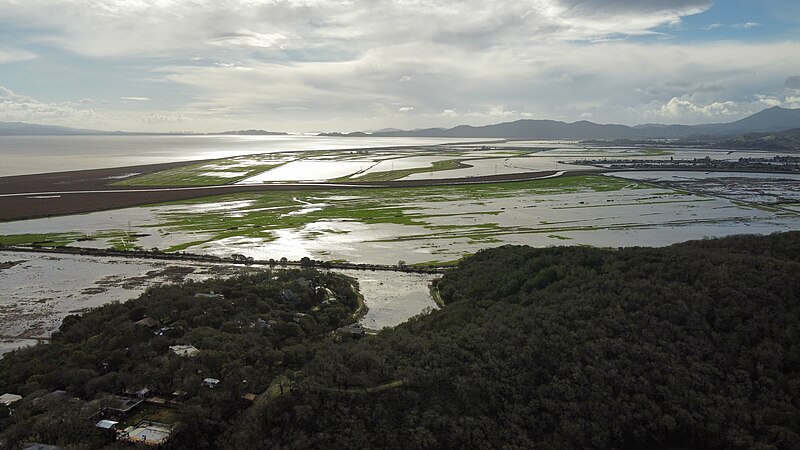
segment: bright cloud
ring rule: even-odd
[[[175,124],[200,130],[217,129],[226,125],[291,130],[373,129],[402,125],[416,127],[477,124],[533,117],[572,121],[590,117],[597,121],[634,124],[655,119],[694,124],[712,118],[735,119],[771,104],[792,105],[791,99],[800,96],[800,40],[720,41],[681,41],[670,38],[688,16],[703,15],[713,6],[711,0],[355,0],[25,0],[5,0],[0,11],[0,29],[6,24],[17,50],[0,50],[0,63],[37,64],[42,71],[44,48],[57,55],[52,64],[71,63],[60,78],[60,88],[83,88],[73,96],[97,99],[97,104],[33,103],[74,109],[76,115],[89,110],[114,122],[113,129],[166,129]],[[717,20],[695,28],[737,30],[749,34],[769,27],[761,18],[735,17],[724,26]],[[94,71],[110,82],[92,92]],[[43,81],[30,92],[44,93]]]
[[[19,95],[4,86],[0,86],[0,121],[17,121],[51,123],[77,125],[84,121],[94,122],[101,118],[93,110],[80,108],[79,104],[71,103],[45,103],[23,95]]]
[[[673,97],[663,106],[660,111],[663,116],[670,117],[702,116],[705,117],[724,116],[728,116],[737,114],[737,109],[739,105],[735,102],[730,101],[720,102],[715,102],[704,105],[699,105],[694,103],[690,100],[677,98]]]
[[[0,64],[30,60],[36,58],[35,54],[31,52],[23,50],[6,49],[0,48]]]
[[[650,33],[653,27],[679,22],[682,16],[700,13],[710,6],[710,0],[682,0],[669,2],[616,0],[611,2],[596,0],[451,0],[437,1],[375,0],[341,0],[321,1],[299,0],[197,0],[190,2],[176,0],[142,1],[114,0],[26,0],[5,2],[0,12],[0,19],[14,24],[25,23],[42,35],[38,38],[74,52],[91,56],[140,55],[162,56],[184,52],[203,52],[212,47],[269,49],[276,46],[322,54],[345,41],[353,51],[362,52],[391,43],[407,43],[419,41],[450,42],[465,46],[485,47],[514,41],[587,40],[627,34],[633,35]]]

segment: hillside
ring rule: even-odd
[[[114,445],[114,435],[94,428],[100,419],[120,421],[119,430],[146,418],[175,428],[167,444],[173,448],[186,448],[195,440],[201,448],[213,448],[215,439],[254,401],[245,394],[261,394],[271,388],[280,390],[292,383],[290,378],[312,358],[320,342],[338,327],[352,322],[359,303],[351,280],[340,275],[309,270],[271,272],[267,270],[226,280],[213,279],[200,283],[161,286],[149,289],[139,299],[105,305],[81,317],[69,315],[50,343],[6,354],[0,361],[0,393],[13,392],[24,398],[13,405],[14,415],[0,403],[0,449],[17,449],[32,441],[83,449],[108,448]],[[131,413],[114,410],[108,405],[142,400]],[[219,380],[210,386],[206,379]],[[147,394],[133,394],[147,388]]]
[[[0,122],[0,136],[29,136],[34,135],[45,136],[68,135],[87,135],[108,134],[107,132],[92,130],[46,125],[31,124],[20,122]]]
[[[800,151],[800,128],[778,132],[760,133],[752,133],[734,137],[716,142],[715,145],[725,148],[738,149],[747,149],[773,151]]]
[[[800,443],[800,231],[768,236],[741,236],[684,243],[664,248],[599,249],[579,247],[531,248],[514,245],[481,251],[444,275],[437,287],[446,306],[364,339],[336,338],[330,331],[351,321],[357,298],[346,278],[316,271],[269,272],[232,279],[154,288],[135,301],[109,305],[66,321],[51,343],[12,353],[0,360],[0,390],[23,395],[12,416],[0,410],[0,447],[16,448],[28,440],[87,448],[120,448],[110,436],[91,430],[98,417],[90,412],[111,395],[148,388],[159,398],[171,399],[169,409],[151,403],[133,417],[172,423],[175,431],[164,448],[224,449],[259,448],[629,448],[690,449],[753,448],[796,449]],[[169,346],[191,343],[200,351],[195,357],[177,357]],[[222,380],[218,389],[205,386],[204,376]]]
[[[766,237],[740,237],[686,243],[665,248],[629,248],[616,251],[585,248],[548,248],[506,247],[480,252],[447,274],[439,285],[447,307],[356,344],[330,345],[304,369],[306,377],[296,390],[274,402],[254,409],[229,436],[231,448],[248,446],[307,448],[641,448],[684,449],[753,448],[793,449],[800,445],[800,232]]]
[[[647,124],[633,127],[622,125],[606,125],[585,121],[570,123],[548,120],[522,120],[478,127],[463,125],[448,129],[436,128],[407,131],[376,132],[372,136],[417,137],[499,138],[512,139],[559,139],[582,140],[596,139],[601,140],[630,139],[671,139],[695,136],[724,136],[758,132],[772,132],[796,128],[800,128],[800,109],[789,109],[773,107],[732,123],[695,125],[697,126],[677,125]]]

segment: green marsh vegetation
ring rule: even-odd
[[[163,235],[176,234],[184,236],[178,243],[159,247],[167,251],[180,251],[195,246],[228,238],[254,239],[265,243],[276,239],[276,231],[285,229],[300,230],[309,225],[330,222],[331,226],[309,232],[305,239],[312,239],[322,233],[349,233],[347,227],[339,228],[336,223],[351,222],[369,225],[384,224],[418,227],[405,234],[385,239],[389,241],[440,240],[457,240],[475,243],[498,243],[501,236],[525,233],[544,233],[551,235],[572,231],[589,231],[610,227],[615,229],[640,226],[636,224],[603,225],[563,223],[511,224],[501,225],[491,217],[508,213],[502,206],[486,206],[501,199],[525,198],[529,208],[553,195],[589,193],[612,193],[624,190],[650,189],[651,185],[605,176],[585,175],[552,178],[525,182],[405,188],[357,189],[234,194],[156,205],[155,222],[136,225],[136,230]],[[136,245],[137,234],[111,230],[83,236],[82,239],[107,240],[111,246],[121,249]],[[630,205],[645,203],[681,202],[666,191],[659,190]],[[40,236],[0,236],[0,241],[21,244],[37,242]],[[576,201],[553,208],[581,208],[594,206]],[[74,234],[57,235],[59,246],[78,238]],[[460,202],[460,209],[448,211],[448,206]]]
[[[172,187],[183,186],[209,186],[231,184],[277,167],[284,163],[273,161],[274,155],[266,155],[266,158],[256,158],[256,160],[263,159],[264,163],[256,163],[245,165],[238,165],[243,161],[251,160],[255,157],[236,157],[189,165],[128,178],[112,183],[116,186],[141,187],[149,187],[168,186]]]

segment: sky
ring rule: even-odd
[[[171,0],[0,0],[0,121],[17,121],[105,130],[209,132],[249,128],[294,132],[376,130],[390,127],[404,129],[480,125],[523,119],[546,119],[620,124],[730,122],[772,106],[800,108],[800,3],[796,0]]]

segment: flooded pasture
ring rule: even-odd
[[[587,245],[600,247],[661,246],[688,240],[744,233],[762,234],[800,229],[800,175],[669,171],[626,171],[610,175],[562,176],[526,182],[371,189],[363,188],[285,192],[244,193],[78,215],[0,223],[0,243],[19,245],[67,245],[92,248],[147,249],[228,256],[239,254],[261,260],[287,258],[391,265],[451,263],[485,248],[513,244],[541,247],[557,245]],[[582,169],[602,170],[581,162],[599,159],[739,158],[775,156],[771,153],[719,150],[588,147],[568,142],[511,142],[503,144],[308,152],[276,151],[268,155],[234,156],[161,177],[155,181],[184,182],[193,178],[252,184],[297,181],[393,179],[420,180]],[[2,252],[0,277],[6,295],[0,300],[0,353],[50,336],[65,316],[110,302],[135,298],[151,284],[234,274],[243,268],[216,264],[180,263],[118,258]],[[369,310],[360,323],[372,329],[393,326],[436,305],[428,292],[433,276],[394,272],[340,271],[357,279]],[[135,173],[125,183],[136,184]]]

